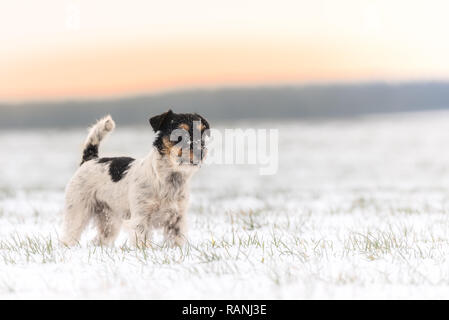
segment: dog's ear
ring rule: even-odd
[[[154,131],[155,132],[159,131],[166,120],[170,119],[173,114],[173,112],[170,108],[168,111],[160,115],[155,116],[149,119],[149,121]]]
[[[210,129],[210,127],[208,121],[203,117],[197,113],[193,113],[200,118],[202,123],[205,127],[206,129]]]

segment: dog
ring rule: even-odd
[[[126,227],[129,234],[129,243],[134,246],[145,245],[151,240],[152,229],[162,228],[165,240],[172,246],[176,245],[181,246],[185,243],[187,234],[186,215],[189,199],[189,180],[200,166],[206,154],[206,141],[209,134],[209,123],[200,114],[176,114],[171,109],[166,112],[148,119],[156,135],[152,149],[146,157],[138,160],[128,157],[99,158],[98,153],[99,145],[106,135],[115,128],[115,123],[110,116],[106,116],[91,127],[84,145],[81,164],[67,185],[66,190],[61,242],[68,247],[78,244],[82,233],[92,220],[95,224],[98,233],[93,241],[94,245],[107,246],[113,245],[122,228]]]

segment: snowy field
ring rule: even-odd
[[[94,233],[92,229],[85,233],[80,246],[70,249],[58,246],[64,186],[77,167],[86,130],[54,131],[0,132],[0,298],[127,298],[150,299],[177,298],[233,298],[304,299],[331,298],[449,298],[449,112],[438,112],[366,117],[350,120],[305,122],[233,123],[222,127],[249,127],[276,128],[280,129],[279,172],[272,176],[260,176],[255,166],[206,166],[193,178],[190,210],[188,215],[190,244],[182,248],[164,248],[159,234],[152,247],[135,249],[125,245],[126,235],[122,234],[112,249],[90,246]],[[125,128],[118,123],[117,130],[102,144],[101,156],[126,155],[143,157],[151,145],[152,135],[149,127]]]

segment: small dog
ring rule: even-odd
[[[155,228],[163,228],[165,239],[172,245],[183,245],[186,238],[186,213],[189,199],[188,182],[203,160],[206,154],[205,140],[209,133],[209,123],[199,114],[177,114],[170,110],[149,120],[156,135],[152,149],[146,157],[138,160],[128,157],[98,158],[99,144],[105,136],[115,128],[115,123],[109,115],[101,119],[91,128],[84,145],[81,165],[67,185],[65,197],[65,206],[61,242],[68,246],[77,244],[83,231],[91,220],[96,223],[97,235],[94,241],[94,245],[112,245],[124,225],[128,228],[130,245],[144,245],[151,239],[151,231]]]

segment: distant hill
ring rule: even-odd
[[[169,106],[176,112],[197,112],[203,114],[212,121],[255,118],[274,119],[346,117],[374,113],[396,112],[441,109],[449,109],[449,82],[415,82],[411,83],[394,84],[378,83],[290,86],[272,87],[234,88],[186,90],[152,95],[113,99],[54,102],[39,102],[14,105],[0,104],[0,129],[50,127],[69,127],[86,126],[104,114],[110,114],[121,124],[144,124],[150,116],[165,111]]]

